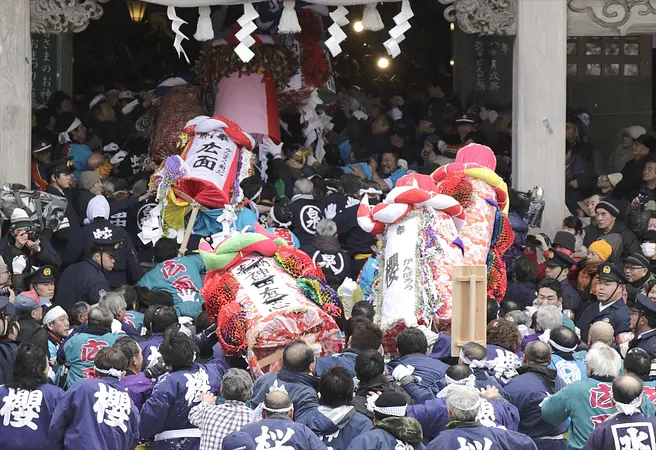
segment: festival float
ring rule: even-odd
[[[505,266],[501,257],[513,241],[513,233],[507,220],[508,198],[506,185],[494,172],[494,156],[489,148],[478,144],[472,144],[461,149],[455,163],[440,167],[432,176],[411,174],[401,178],[382,203],[371,208],[365,195],[358,210],[358,223],[366,231],[380,235],[383,243],[378,259],[379,269],[373,288],[373,300],[376,310],[376,320],[385,331],[384,347],[388,353],[395,353],[394,337],[405,327],[423,325],[439,330],[450,330],[452,314],[452,287],[453,265],[487,265],[487,296],[500,301],[504,296],[506,287]],[[401,301],[410,298],[415,302]]]
[[[226,238],[214,247],[203,241],[199,247],[208,272],[201,293],[205,299],[206,310],[212,321],[218,325],[217,335],[225,354],[230,357],[245,356],[252,373],[257,377],[270,370],[277,370],[280,365],[284,346],[297,339],[302,339],[314,347],[317,355],[325,355],[342,352],[341,334],[336,322],[341,316],[340,302],[336,292],[327,284],[322,272],[306,254],[286,244],[282,239],[266,233],[262,228],[259,232],[237,234]]]

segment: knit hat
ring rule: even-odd
[[[610,244],[605,241],[600,239],[592,243],[587,249],[595,253],[604,261],[608,260],[612,253],[612,248]]]
[[[99,174],[93,171],[84,171],[79,174],[78,180],[78,187],[88,190],[90,190],[96,183],[100,182],[101,178]]]
[[[574,252],[575,248],[575,236],[567,231],[560,231],[556,233],[556,234],[552,243],[552,246],[557,246],[565,249],[570,252]]]
[[[20,208],[15,208],[11,215],[11,229],[28,228],[32,227],[33,223],[27,214],[26,211]]]
[[[622,181],[623,177],[622,173],[611,173],[606,175],[612,187],[615,187]]]
[[[614,217],[618,217],[620,214],[620,208],[616,205],[614,201],[610,199],[603,199],[596,205],[595,210],[595,211],[599,209],[603,209],[607,211]]]

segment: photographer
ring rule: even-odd
[[[629,206],[627,214],[627,227],[638,236],[642,236],[647,231],[650,218],[656,217],[656,206],[653,201],[656,200],[656,157],[650,157],[645,163],[642,175],[643,186],[638,195],[634,198]]]
[[[61,262],[59,257],[50,244],[35,228],[33,223],[23,209],[17,208],[12,212],[10,230],[0,242],[0,252],[7,266],[13,275],[13,285],[19,290],[23,285],[23,275],[29,274],[32,267],[47,265],[57,268]]]

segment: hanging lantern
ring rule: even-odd
[[[141,22],[145,14],[146,6],[147,8],[147,3],[143,1],[139,0],[126,0],[126,2],[131,20],[136,23]]]

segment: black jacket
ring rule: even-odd
[[[585,237],[583,243],[588,249],[591,244],[605,235],[615,233],[621,236],[623,244],[622,254],[613,256],[622,257],[635,253],[641,253],[640,243],[634,233],[630,230],[628,228],[625,223],[618,219],[612,229],[607,233],[606,233],[595,225],[590,225],[585,228]]]
[[[311,195],[297,195],[293,197],[289,207],[293,215],[292,222],[290,229],[299,239],[302,245],[310,243],[316,233],[316,227],[319,221],[324,218],[324,202],[316,199]]]
[[[371,246],[376,244],[376,236],[365,231],[359,226],[357,219],[358,204],[345,209],[342,213],[337,214],[333,219],[337,226],[339,240],[342,247],[352,257],[358,254],[372,254]],[[371,206],[375,203],[370,202]]]
[[[13,258],[23,255],[27,260],[27,265],[21,274],[13,274],[13,286],[20,290],[23,288],[23,277],[31,272],[32,267],[38,267],[46,265],[50,265],[57,268],[61,265],[61,259],[50,243],[50,241],[42,235],[40,238],[40,252],[31,254],[27,248],[19,249],[14,244],[14,239],[11,233],[7,233],[0,242],[0,252],[10,273],[13,273]]]
[[[391,377],[382,374],[373,378],[366,383],[360,382],[356,390],[352,403],[356,410],[373,420],[373,413],[367,409],[367,398],[370,393],[377,392],[384,393],[382,392],[390,391],[398,393],[404,396],[408,405],[415,404],[414,400],[407,393],[404,388],[397,384]]]
[[[349,256],[341,247],[337,237],[319,236],[315,236],[311,242],[301,246],[301,250],[304,251],[323,272],[327,282],[332,286],[339,286],[351,272],[351,261]]]
[[[51,185],[46,188],[47,193],[60,197],[66,198],[68,202],[65,211],[65,216],[68,221],[68,227],[61,228],[55,231],[52,236],[52,244],[55,250],[61,255],[62,255],[71,236],[75,236],[79,230],[80,224],[80,220],[73,205],[73,192],[69,189],[63,192]]]
[[[44,350],[48,351],[48,334],[41,324],[32,318],[22,318],[18,320],[20,327],[20,331],[17,337],[17,341],[21,343],[29,343],[41,346]]]
[[[17,351],[20,344],[18,341],[9,341],[5,340],[0,343],[0,384],[4,385],[9,382],[13,381],[13,366]]]
[[[98,303],[101,293],[109,290],[109,284],[106,273],[99,265],[89,258],[81,262],[71,265],[65,269],[60,278],[56,288],[55,299],[54,303],[61,306],[68,312],[75,303],[80,301],[84,301],[91,305]]]

